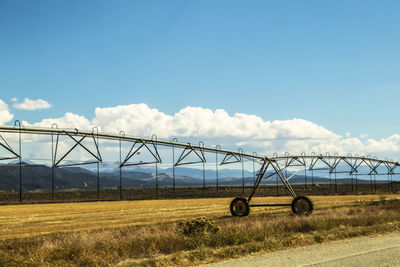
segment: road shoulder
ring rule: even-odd
[[[331,266],[367,266],[381,265],[388,266],[400,266],[400,257],[395,255],[400,255],[400,233],[391,233],[393,234],[364,237],[330,242],[292,249],[274,252],[261,255],[248,256],[243,258],[205,265],[202,266],[213,267],[238,266]]]

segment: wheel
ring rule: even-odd
[[[291,206],[292,210],[293,213],[300,216],[306,215],[310,215],[313,211],[313,204],[311,200],[307,197],[303,196],[297,196],[297,197],[293,199]]]
[[[248,215],[250,211],[250,207],[248,201],[243,197],[238,197],[234,199],[233,199],[230,205],[230,210],[232,215],[235,216],[240,216],[238,217],[246,216]]]

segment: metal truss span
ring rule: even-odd
[[[164,162],[159,152],[159,147],[170,147],[173,151],[173,167],[194,164],[203,164],[203,181],[204,179],[204,165],[207,161],[207,154],[215,154],[216,171],[218,188],[218,165],[233,164],[237,163],[241,164],[243,174],[243,162],[252,160],[254,168],[256,162],[259,166],[251,192],[246,198],[242,197],[230,206],[233,215],[238,209],[238,216],[245,216],[250,203],[261,182],[273,176],[278,177],[294,200],[301,201],[290,183],[290,179],[294,177],[299,170],[312,171],[326,170],[329,174],[345,173],[349,175],[367,175],[371,176],[382,175],[392,176],[397,175],[396,171],[400,165],[397,161],[385,159],[383,160],[368,156],[328,154],[309,154],[291,155],[287,153],[281,157],[276,154],[272,156],[263,156],[256,153],[246,153],[241,149],[235,151],[222,149],[220,146],[206,147],[202,141],[198,145],[179,142],[175,139],[170,141],[158,139],[155,134],[150,138],[144,138],[125,135],[122,130],[119,134],[101,133],[96,127],[89,131],[84,131],[76,129],[60,129],[55,124],[50,128],[25,127],[21,126],[20,122],[16,121],[15,126],[0,126],[0,146],[7,155],[0,156],[0,160],[6,160],[19,159],[20,181],[20,201],[22,193],[22,186],[21,167],[23,159],[21,152],[22,142],[21,135],[51,136],[52,193],[54,197],[54,169],[63,167],[90,164],[97,164],[97,176],[99,180],[99,165],[103,162],[102,151],[98,143],[105,140],[118,142],[120,155],[119,161],[120,175],[123,167],[150,164],[159,164]],[[66,157],[79,147],[93,159],[83,162],[65,162]],[[150,156],[152,160],[132,162],[132,158],[144,151]],[[68,139],[72,144],[66,151],[60,152],[60,138]],[[121,153],[121,145],[124,141],[130,146],[129,152],[124,157]],[[13,140],[18,140],[18,147],[12,147],[4,135],[12,136]],[[174,149],[180,150],[178,159],[174,157]],[[245,182],[243,175],[242,194],[244,195]],[[122,198],[122,184],[120,176],[120,198]],[[173,188],[175,191],[175,171],[173,172],[174,180]],[[84,142],[90,142],[92,146],[87,146]],[[272,206],[270,204],[252,206]],[[157,179],[156,189],[158,193],[158,180]],[[222,160],[217,160],[219,155]],[[240,213],[240,208],[245,211]],[[97,188],[99,193],[99,181]],[[292,202],[292,210],[295,209]]]

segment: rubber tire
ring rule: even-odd
[[[314,208],[313,205],[312,201],[307,197],[305,196],[298,196],[294,198],[291,205],[292,211],[295,215],[302,216],[306,216],[310,215],[313,211]],[[308,204],[308,211],[302,212],[300,214],[296,207],[297,202],[299,202],[300,201],[306,201]]]
[[[250,212],[250,207],[248,202],[246,198],[242,197],[235,197],[237,198],[233,199],[230,205],[230,211],[233,217],[234,216],[239,216],[237,217],[247,216]],[[242,202],[244,205],[244,212],[240,213],[238,213],[235,209],[235,207],[238,202]]]

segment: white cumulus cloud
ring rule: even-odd
[[[25,98],[23,102],[14,104],[13,107],[17,109],[28,110],[33,110],[46,109],[51,107],[51,105],[46,101],[42,99],[32,100],[28,98]],[[15,102],[18,100],[14,98],[13,99],[12,101]]]
[[[92,121],[92,125],[99,125],[103,131],[113,132],[123,130],[133,135],[148,136],[155,132],[160,138],[167,138],[175,136],[186,137],[221,138],[230,137],[238,139],[248,139],[255,140],[289,138],[301,139],[302,138],[316,138],[320,139],[339,138],[340,136],[328,130],[323,127],[302,119],[296,119],[281,121],[264,121],[261,117],[240,113],[236,113],[232,116],[222,109],[212,110],[199,107],[187,107],[181,110],[177,113],[171,116],[157,110],[149,108],[146,104],[134,104],[129,105],[95,109],[95,117]]]
[[[3,125],[8,122],[13,118],[13,114],[10,113],[8,106],[5,102],[0,99],[0,125]]]
[[[203,140],[207,146],[219,144],[226,148],[234,149],[238,146],[243,147],[245,151],[250,152],[254,151],[259,154],[270,155],[275,152],[280,153],[288,152],[294,154],[304,152],[308,154],[312,152],[318,154],[326,152],[344,154],[352,153],[362,155],[370,154],[385,157],[390,157],[400,152],[400,135],[395,134],[387,138],[376,140],[370,138],[366,140],[353,137],[349,134],[343,137],[321,126],[307,120],[296,118],[288,120],[276,120],[272,121],[264,120],[259,116],[240,113],[236,113],[232,115],[221,109],[212,110],[200,107],[187,107],[172,115],[167,114],[155,108],[151,108],[145,104],[133,104],[112,107],[96,108],[94,118],[89,118],[68,112],[61,118],[48,119],[32,124],[26,122],[22,124],[44,127],[49,127],[55,122],[59,128],[76,128],[84,130],[89,130],[96,126],[103,132],[118,133],[122,130],[129,135],[144,137],[150,137],[154,132],[159,138],[168,139],[177,137],[179,141],[188,141]]]
[[[83,116],[78,115],[68,112],[63,117],[59,118],[48,118],[44,119],[40,122],[31,124],[25,121],[21,122],[25,126],[46,127],[71,128],[76,128],[82,130],[87,130],[91,128],[91,122]],[[52,125],[55,124],[54,126]]]

